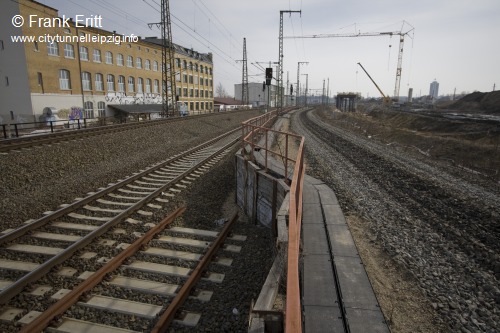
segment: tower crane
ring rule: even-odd
[[[390,104],[391,100],[390,97],[386,96],[380,88],[373,79],[362,65],[362,64],[358,62],[357,64],[360,66],[367,75],[378,90],[383,97],[383,102],[386,104]]]
[[[394,99],[399,102],[399,95],[401,78],[402,66],[403,52],[404,40],[405,36],[410,36],[408,37],[413,38],[413,34],[409,34],[415,30],[413,26],[404,20],[400,31],[382,32],[368,32],[364,33],[360,32],[354,33],[332,34],[317,34],[313,35],[291,36],[283,37],[286,38],[325,38],[348,37],[372,37],[391,36],[398,35],[400,38],[399,42],[398,60],[396,72],[396,77],[394,93]],[[408,29],[405,29],[405,24],[409,26]]]

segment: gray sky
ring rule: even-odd
[[[428,95],[430,83],[435,79],[440,83],[439,94],[453,94],[455,87],[457,92],[491,91],[495,82],[500,87],[500,0],[353,0],[349,1],[321,0],[170,0],[173,40],[177,43],[204,53],[214,52],[214,85],[222,84],[228,93],[234,95],[234,83],[241,83],[241,64],[234,61],[242,59],[243,38],[246,37],[249,78],[249,82],[263,82],[264,72],[250,63],[278,61],[279,10],[301,10],[302,14],[284,14],[284,36],[365,32],[385,32],[415,29],[405,40],[400,95],[406,97],[409,87],[413,87],[415,96]],[[334,94],[340,91],[359,91],[365,96],[379,96],[378,92],[356,63],[360,61],[385,93],[392,96],[394,92],[399,42],[399,36],[387,37],[326,38],[316,39],[284,39],[284,81],[289,76],[290,84],[297,81],[297,61],[308,61],[308,65],[301,65],[300,73],[309,73],[309,89],[322,89],[324,79],[330,79],[330,91]],[[145,23],[160,21],[160,0],[37,0],[59,10],[59,15],[102,15],[103,28],[123,34],[135,34],[141,36],[161,36],[157,28],[149,29]],[[300,82],[305,84],[305,76],[301,76]],[[404,20],[412,26],[403,25]]]

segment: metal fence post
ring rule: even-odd
[[[4,139],[7,139],[6,125],[4,124],[2,125],[3,131]]]
[[[18,129],[17,124],[14,124],[15,129],[15,133],[16,137],[19,137]]]
[[[54,131],[53,125],[53,121],[50,121],[50,125],[51,133],[55,132]]]

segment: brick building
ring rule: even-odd
[[[58,19],[58,10],[32,0],[20,0],[3,3],[0,17],[0,123],[37,121],[45,107],[54,107],[59,110],[64,110],[68,113],[78,112],[86,118],[93,118],[103,116],[113,116],[114,110],[107,105],[161,104],[162,82],[161,48],[162,41],[156,37],[140,38],[133,36],[123,36],[116,33],[76,23],[72,20],[64,22],[62,18]],[[190,112],[213,110],[213,62],[211,53],[205,54],[175,44],[176,99],[187,104]],[[39,22],[30,23],[30,16],[51,20],[51,27],[45,27]],[[15,15],[21,15],[25,24],[17,29],[12,22]],[[13,42],[12,36],[23,36],[34,39],[23,42]],[[47,36],[59,36],[57,41],[48,41]],[[107,42],[99,43],[100,38],[106,38]]]

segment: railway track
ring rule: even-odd
[[[142,224],[141,219],[148,219],[177,193],[185,188],[230,151],[239,138],[239,133],[236,129],[206,143],[139,172],[77,200],[70,205],[62,205],[60,209],[46,213],[45,217],[29,221],[17,229],[5,230],[0,237],[1,254],[0,259],[0,303],[3,307],[2,319],[11,318],[14,322],[22,314],[26,314],[22,306],[12,308],[12,304],[22,305],[26,293],[39,297],[50,289],[50,280],[71,279],[67,284],[74,287],[77,280],[74,276],[76,272],[95,271],[114,257],[128,244],[134,243],[135,239],[154,227],[154,223]],[[188,235],[207,237],[214,237],[213,232],[173,229],[182,237],[168,236],[163,237],[182,249],[170,249],[170,251],[184,251],[179,254],[192,258],[181,248],[206,247],[208,241],[196,240],[189,242],[181,241]],[[180,267],[173,270],[187,272],[193,265],[180,258],[176,258],[181,261]],[[159,274],[153,271],[144,274]]]
[[[445,239],[455,244],[469,254],[484,253],[484,257],[480,256],[476,258],[477,264],[488,270],[494,269],[495,255],[500,250],[500,246],[496,240],[497,236],[494,231],[498,229],[489,212],[483,211],[465,202],[461,202],[444,189],[439,187],[431,180],[421,175],[411,173],[396,163],[387,160],[377,153],[363,147],[325,127],[317,118],[311,117],[311,113],[301,113],[300,118],[309,129],[325,142],[329,142],[331,147],[336,150],[352,163],[379,186],[392,196],[397,201],[402,201],[409,211],[417,213],[425,221],[434,221],[428,224]],[[475,220],[481,227],[479,228],[470,220]]]
[[[48,145],[61,142],[76,141],[89,137],[126,131],[141,127],[151,127],[160,126],[168,122],[174,122],[185,121],[193,118],[193,116],[189,117],[177,117],[140,122],[134,122],[114,125],[110,125],[73,130],[67,130],[48,134],[28,135],[17,138],[5,139],[0,139],[0,153],[6,153],[14,151],[21,152],[30,148],[43,145]],[[213,116],[215,114],[203,114],[194,116],[196,119]],[[232,113],[239,112],[245,112],[243,111],[232,111]]]
[[[338,193],[342,206],[347,208],[349,215],[362,217],[363,223],[378,244],[390,255],[403,271],[413,278],[419,289],[425,293],[427,302],[436,302],[436,323],[446,323],[454,331],[459,331],[463,328],[479,327],[492,330],[498,317],[494,312],[484,311],[483,316],[479,315],[477,309],[493,309],[496,303],[495,294],[489,286],[497,284],[498,272],[498,214],[498,195],[470,181],[455,177],[432,163],[414,158],[393,148],[356,135],[338,127],[330,113],[318,111],[300,113],[293,127],[309,141],[309,150],[306,154],[314,176],[321,178]],[[421,311],[410,305],[405,311],[410,313]],[[456,306],[456,304],[473,304],[466,307]],[[482,318],[496,318],[491,320]]]
[[[126,248],[95,272],[86,271],[78,277],[82,282],[72,290],[62,289],[55,292],[51,297],[58,300],[43,312],[31,311],[19,320],[25,324],[19,332],[38,332],[50,326],[51,331],[63,332],[134,332],[128,329],[130,321],[141,321],[140,325],[149,332],[164,332],[174,320],[180,325],[195,326],[201,314],[188,311],[179,311],[184,301],[189,297],[199,302],[209,302],[211,294],[209,290],[198,290],[192,293],[198,280],[204,279],[213,283],[222,283],[223,274],[207,273],[206,269],[223,243],[237,217],[236,213],[220,232],[182,228],[173,228],[162,230],[183,212],[185,208],[179,208],[131,244],[127,244]],[[169,233],[212,238],[203,242],[202,250],[207,250],[203,253],[167,249],[157,246],[163,242],[174,244],[181,242],[197,247],[195,239],[168,236]],[[73,307],[72,313],[78,313],[77,308],[106,311],[110,317],[115,313],[120,313],[119,319],[128,316],[128,320],[115,320],[122,324],[115,326],[109,325],[110,321],[95,315],[92,321],[64,314]],[[183,285],[159,282],[146,277],[137,278],[134,272],[144,271],[164,276],[181,276],[184,281]],[[146,261],[143,256],[155,256],[159,258],[174,258],[180,260],[196,262],[192,269]],[[132,290],[136,295],[125,298],[111,297],[98,291],[102,289],[106,290],[109,286]],[[163,300],[155,304],[131,300],[152,294],[161,295]],[[224,265],[230,265],[230,259],[220,257],[217,262]],[[242,240],[241,236],[234,235],[233,239]],[[235,251],[236,245],[229,250]],[[98,321],[106,321],[105,325]],[[126,271],[125,275],[119,272]]]

